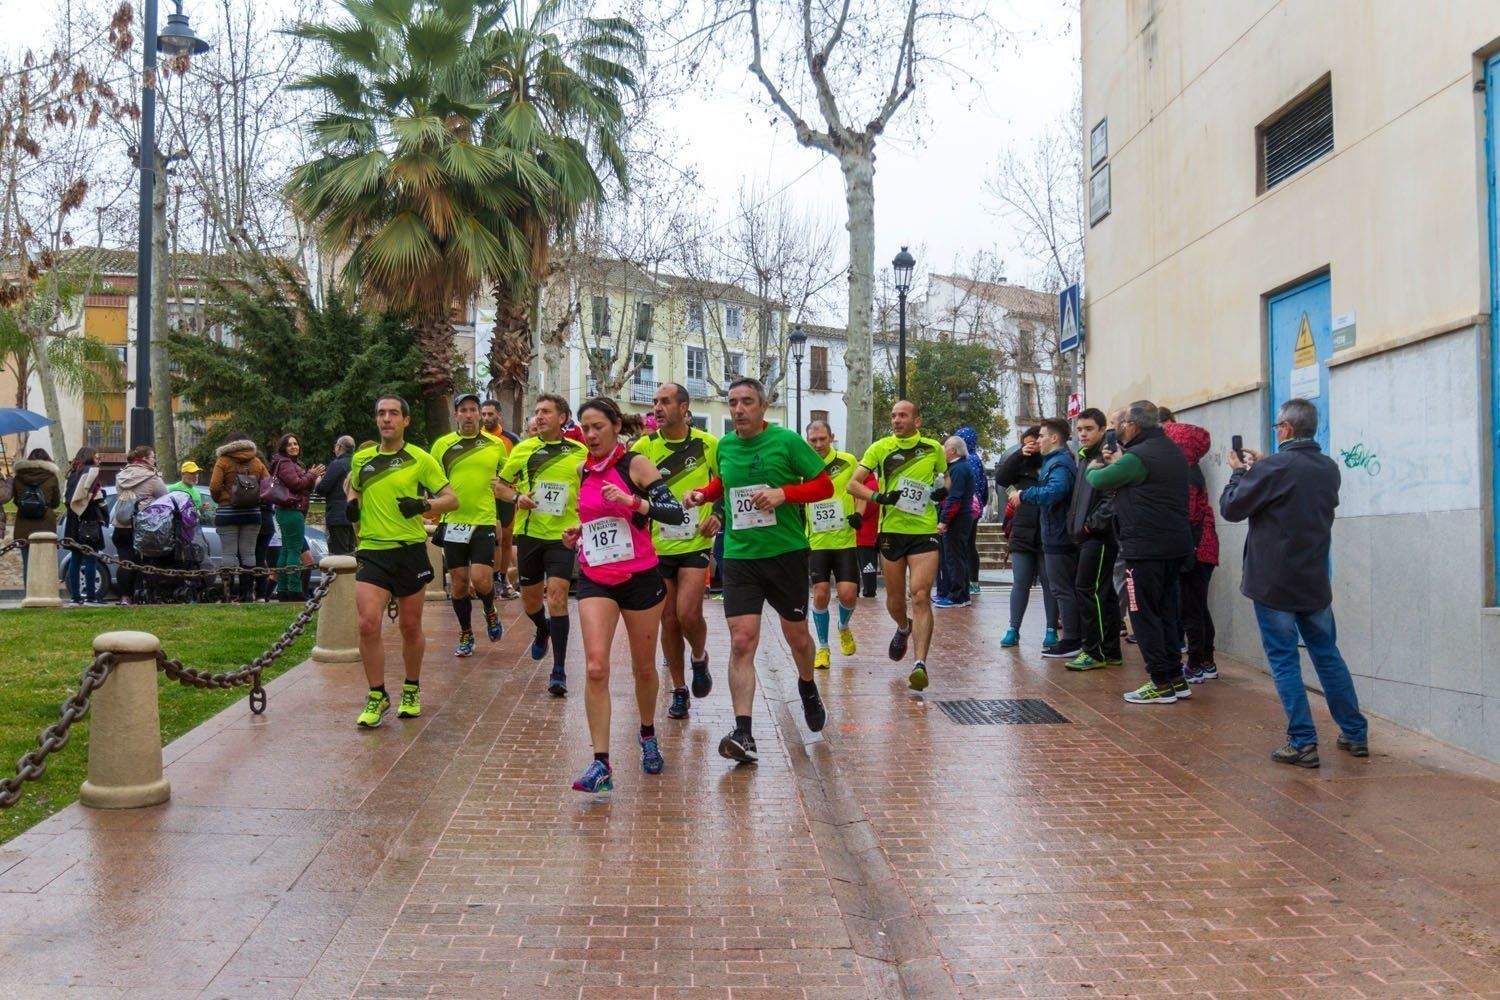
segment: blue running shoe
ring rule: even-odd
[[[530,648],[530,655],[533,660],[540,660],[546,655],[549,645],[549,633],[546,631],[538,631],[535,636]]]
[[[1056,629],[1048,628],[1045,632],[1043,646],[1045,647],[1056,646],[1058,643],[1058,637]]]
[[[1002,638],[1001,644],[1002,648],[1010,648],[1019,645],[1019,636],[1018,629],[1012,627],[1007,630]]]
[[[577,791],[595,794],[612,791],[612,772],[608,765],[596,759],[591,762],[589,766],[581,776],[573,782],[572,788]]]
[[[567,692],[565,673],[555,670],[550,675],[547,690],[552,696],[561,698],[566,696]]]
[[[469,631],[463,631],[455,648],[455,655],[459,657],[467,657],[473,654],[475,645],[475,641],[473,633]]]
[[[492,608],[484,613],[488,638],[492,642],[498,641],[502,636],[503,632],[503,628],[497,612]]]
[[[665,763],[655,736],[647,738],[641,738],[639,742],[642,750],[642,769],[648,774],[655,775],[663,773]]]

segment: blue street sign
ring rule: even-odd
[[[1080,307],[1080,290],[1078,285],[1074,284],[1063,290],[1059,295],[1059,351],[1064,352],[1080,349],[1082,341],[1082,327]]]

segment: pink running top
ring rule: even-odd
[[[632,456],[622,445],[618,445],[605,460],[585,460],[578,498],[578,508],[583,533],[579,543],[579,568],[593,581],[605,586],[619,585],[637,573],[657,567],[658,561],[651,538],[649,523],[643,528],[635,520],[636,511],[626,505],[604,501],[602,487],[609,482],[632,497],[637,496],[625,474]],[[589,552],[602,561],[600,565],[590,565]],[[623,531],[617,522],[612,524],[608,519],[621,519],[626,527]]]

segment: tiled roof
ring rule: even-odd
[[[1011,313],[1045,322],[1056,323],[1058,313],[1057,296],[1015,284],[987,282],[961,276],[933,274],[929,280],[948,283],[966,294],[975,296],[1000,306]]]

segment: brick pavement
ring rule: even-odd
[[[768,635],[760,663],[759,768],[734,770],[714,750],[731,721],[723,672],[725,637],[719,605],[708,606],[718,687],[687,724],[658,719],[669,770],[657,779],[638,771],[628,670],[615,683],[616,791],[608,801],[587,800],[566,786],[589,757],[580,696],[559,705],[544,693],[546,666],[526,658],[523,627],[469,661],[451,660],[452,615],[432,604],[424,719],[361,734],[349,725],[363,689],[356,669],[302,666],[274,682],[266,717],[234,708],[169,747],[173,802],[150,810],[100,814],[74,806],[0,849],[0,997],[777,997],[1500,997],[1500,860],[1490,835],[1500,822],[1500,769],[1376,720],[1368,761],[1329,752],[1319,773],[1276,767],[1264,758],[1281,733],[1269,680],[1238,664],[1179,707],[1128,707],[1118,697],[1140,666],[1075,675],[1038,658],[1035,621],[1019,651],[999,650],[1005,595],[990,590],[975,609],[940,612],[933,687],[919,698],[883,654],[888,629],[878,602],[864,601],[856,621],[863,653],[823,676],[831,721],[820,737],[802,727],[785,647]],[[1070,720],[1059,725],[957,726],[932,702],[963,697],[1044,699]]]

